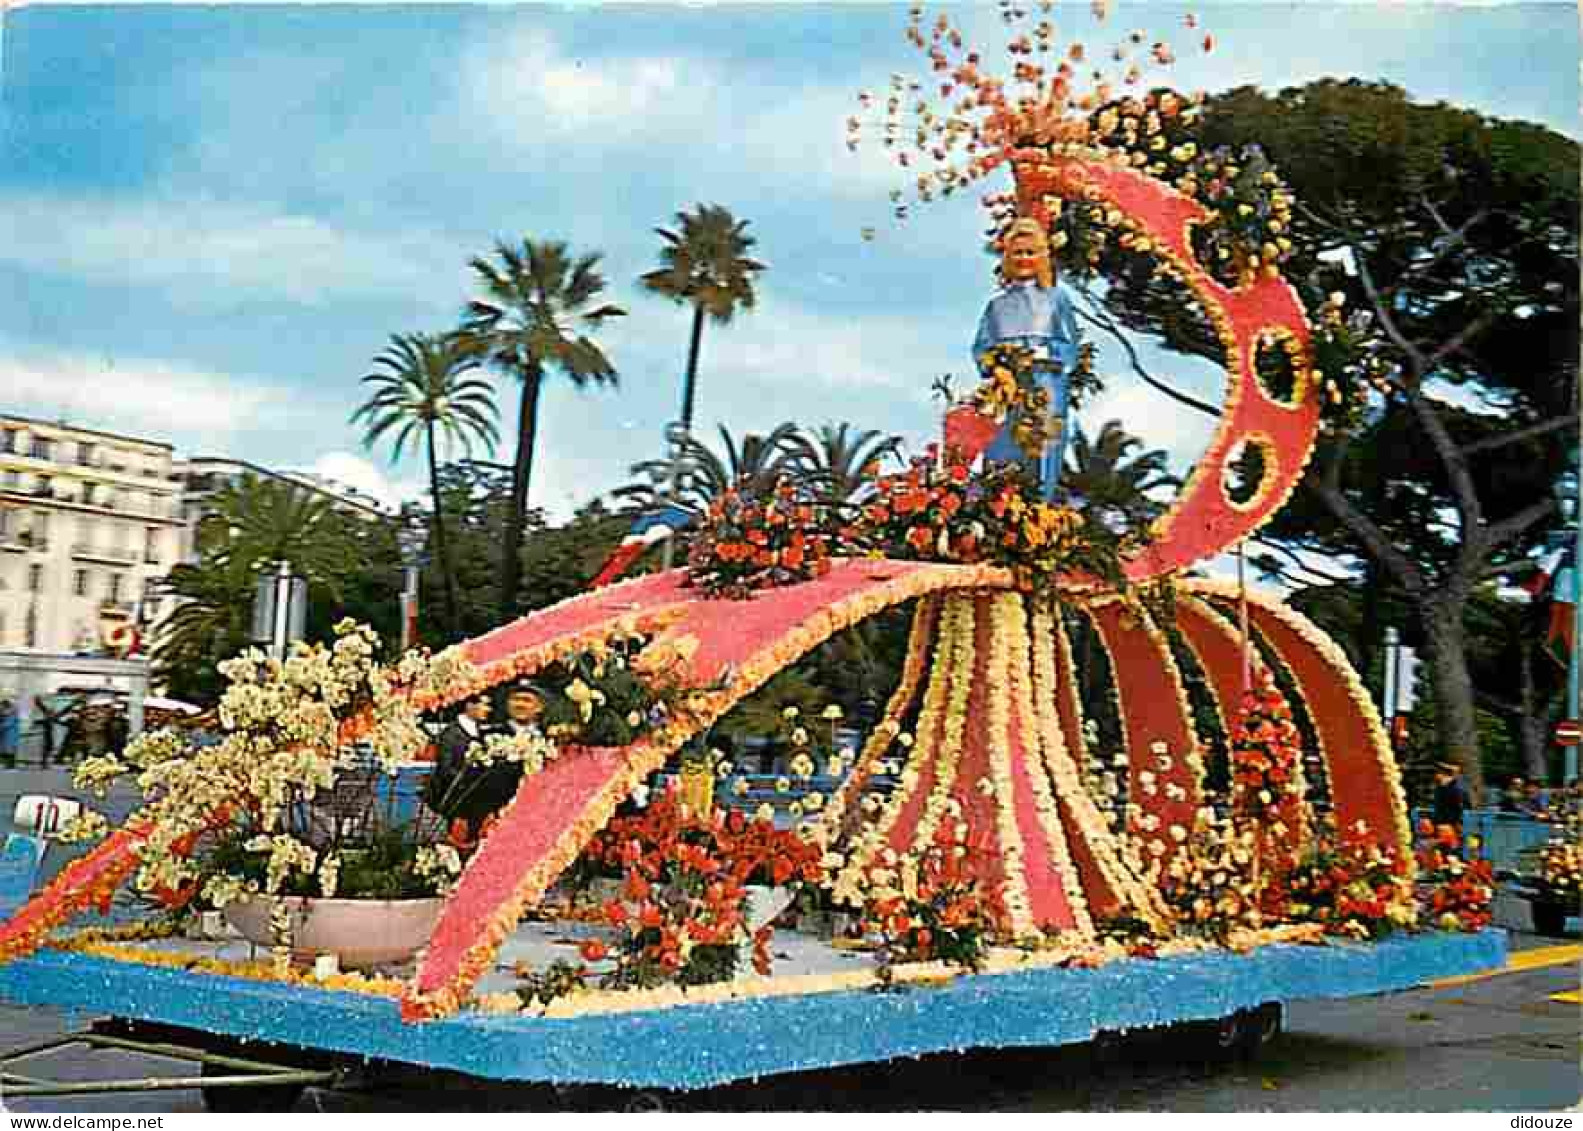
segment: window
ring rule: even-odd
[[[25,646],[30,648],[37,647],[37,635],[38,621],[36,608],[30,605],[25,618]]]
[[[79,442],[77,446],[77,461],[79,465],[86,467],[94,466],[94,444],[87,442]]]
[[[43,497],[53,497],[53,484],[49,477],[40,475],[35,477],[34,484],[34,494]]]
[[[90,571],[86,569],[77,569],[74,574],[73,590],[74,596],[83,597],[88,595],[90,576]]]
[[[119,603],[122,599],[122,588],[123,574],[113,572],[108,575],[107,588],[107,600],[113,603]]]
[[[0,431],[0,452],[15,454],[19,453],[19,434],[16,429],[7,428]]]
[[[15,491],[20,489],[20,476],[19,472],[13,469],[7,469],[4,473],[4,486],[6,490]]]
[[[32,517],[32,525],[33,543],[36,548],[42,549],[47,548],[49,528],[49,513],[44,511],[34,511]]]
[[[11,535],[10,511],[5,509],[0,509],[0,539],[7,538]]]
[[[37,593],[42,591],[43,585],[43,566],[39,564],[33,564],[29,566],[28,579],[28,588],[30,592]]]
[[[159,529],[150,527],[145,529],[144,559],[147,564],[159,564],[160,560],[159,545]]]
[[[33,458],[47,460],[52,459],[53,441],[35,435],[32,439],[30,453]]]

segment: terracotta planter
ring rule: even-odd
[[[283,900],[291,911],[293,956],[309,962],[320,954],[335,954],[343,968],[364,968],[408,960],[428,942],[444,903],[440,897],[391,901],[289,897]],[[226,918],[244,938],[263,948],[273,946],[269,900],[254,899],[230,904],[224,909]]]

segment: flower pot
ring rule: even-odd
[[[754,932],[778,918],[795,901],[796,893],[795,888],[784,886],[747,885],[743,909],[747,930]]]
[[[361,968],[401,962],[411,957],[428,942],[445,900],[432,898],[387,901],[290,897],[282,900],[291,911],[293,956],[309,962],[319,954],[336,954],[343,968]],[[270,899],[251,899],[228,904],[224,915],[243,937],[261,948],[275,945],[270,920]]]

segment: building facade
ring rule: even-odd
[[[182,479],[177,475],[170,444],[0,413],[0,649],[76,654],[99,652],[108,631],[122,624],[153,625],[169,611],[156,582],[191,551],[191,532],[182,512]]]
[[[374,521],[391,521],[395,516],[370,496],[337,481],[310,473],[274,471],[243,460],[217,456],[198,456],[173,464],[174,473],[182,484],[181,507],[183,521],[192,533],[185,546],[189,555],[196,554],[196,527],[214,508],[214,497],[224,488],[237,485],[245,477],[282,482],[302,491],[325,498],[337,509]]]

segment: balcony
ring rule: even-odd
[[[135,602],[120,600],[106,600],[100,601],[100,609],[102,613],[109,613],[122,614],[130,616],[135,612]]]
[[[24,552],[28,551],[47,552],[49,543],[47,536],[41,536],[27,530],[23,530],[13,534],[0,534],[0,549]]]
[[[122,548],[96,547],[87,543],[75,543],[72,547],[72,557],[80,559],[122,565],[133,565],[138,557],[134,551]]]

